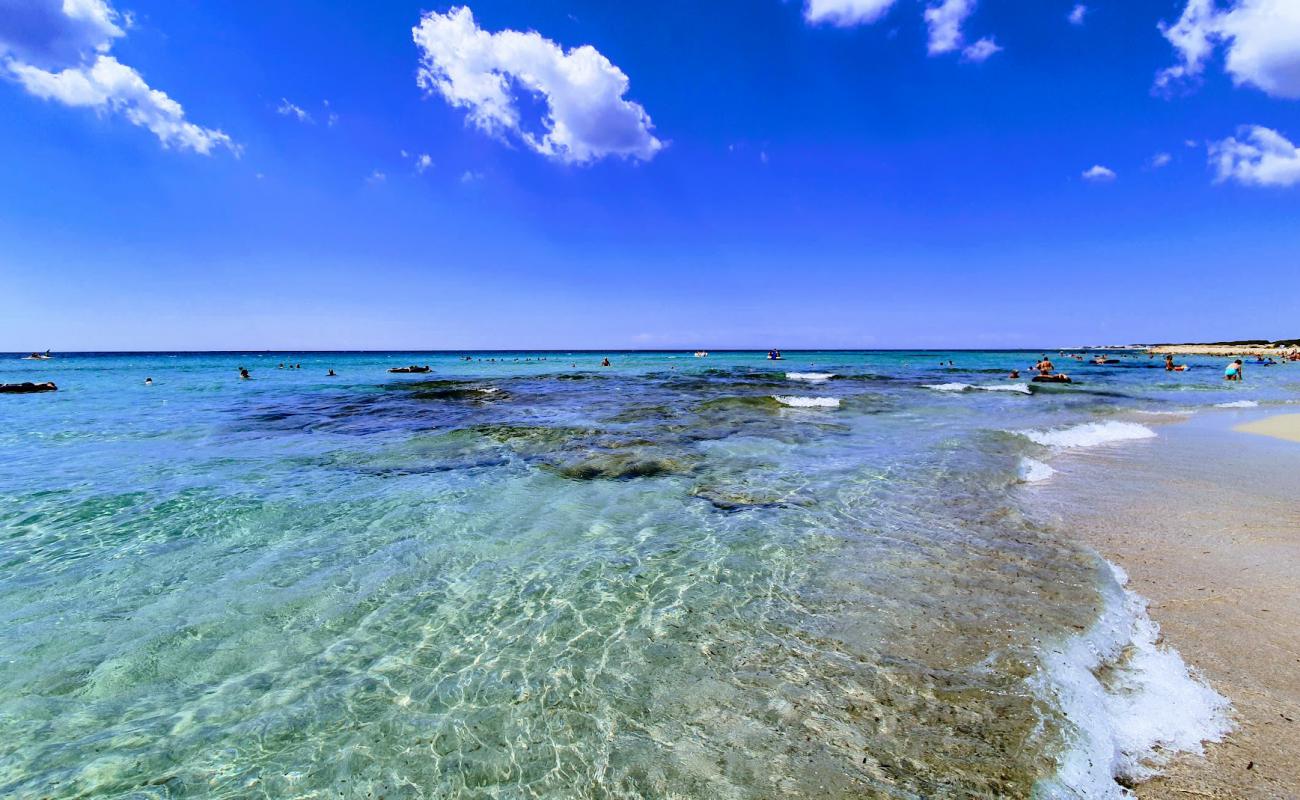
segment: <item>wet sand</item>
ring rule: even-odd
[[[1235,430],[1242,432],[1269,436],[1287,441],[1300,443],[1300,414],[1279,414],[1255,421],[1238,425]]]
[[[1055,524],[1066,526],[1130,574],[1130,587],[1151,601],[1150,613],[1163,629],[1165,640],[1232,702],[1236,730],[1221,743],[1208,745],[1205,757],[1178,756],[1161,776],[1136,788],[1140,798],[1300,798],[1300,555],[1300,444],[1233,431],[1234,425],[1253,425],[1263,417],[1259,412],[1204,412],[1184,423],[1158,426],[1159,439],[1065,455],[1052,463],[1061,473],[1033,491]]]

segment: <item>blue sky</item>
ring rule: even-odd
[[[1286,0],[1096,0],[1072,23],[1073,1],[946,0],[960,24],[941,42],[921,0],[713,0],[709,3],[482,0],[459,6],[392,2],[204,2],[185,0],[0,0],[0,349],[294,349],[656,347],[1007,347],[1300,335],[1300,53],[1300,16]]]

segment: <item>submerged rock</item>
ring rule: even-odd
[[[647,456],[636,453],[595,453],[587,457],[553,466],[554,470],[564,477],[576,480],[621,480],[670,474],[686,474],[694,467],[685,460],[658,456]]]
[[[752,508],[783,508],[793,506],[808,506],[812,504],[810,499],[746,488],[735,488],[703,484],[692,488],[692,496],[707,501],[717,509],[725,511],[735,511]]]

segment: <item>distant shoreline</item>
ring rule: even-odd
[[[1153,345],[1146,349],[1148,353],[1159,355],[1251,356],[1275,356],[1279,354],[1300,350],[1295,339],[1269,343],[1235,344],[1228,343],[1210,344],[1173,344]]]

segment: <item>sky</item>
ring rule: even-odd
[[[1300,337],[1300,0],[622,0],[471,0],[469,6],[408,1],[0,0],[0,350],[447,349],[544,348],[992,348]]]

